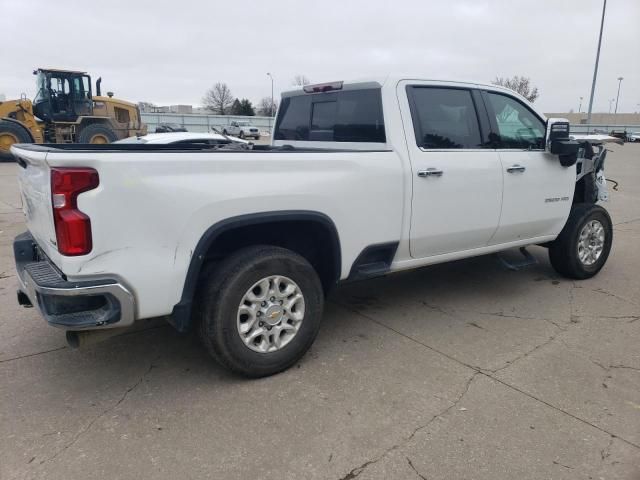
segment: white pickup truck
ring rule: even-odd
[[[561,275],[576,279],[592,277],[605,265],[612,244],[612,225],[608,213],[595,202],[606,198],[603,168],[606,149],[570,139],[567,120],[546,118],[513,91],[492,85],[388,77],[380,81],[310,85],[284,94],[276,121],[272,145],[235,147],[191,145],[16,145],[11,149],[19,164],[19,179],[28,231],[16,238],[14,245],[22,305],[35,306],[51,325],[66,329],[69,342],[76,345],[117,332],[140,319],[165,315],[180,332],[195,329],[209,352],[232,371],[255,377],[273,374],[293,365],[309,349],[320,327],[324,296],[339,283],[535,244],[548,247],[551,264]]]
[[[247,138],[253,138],[256,140],[260,140],[260,133],[258,127],[253,126],[250,122],[246,121],[232,121],[229,125],[225,125],[222,129],[222,133],[225,135],[237,136],[242,139]]]

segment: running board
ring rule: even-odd
[[[505,258],[501,253],[497,253],[496,256],[501,264],[506,268],[512,271],[517,271],[521,269],[538,263],[537,259],[531,255],[525,247],[520,247],[519,250],[524,258],[519,261],[510,261]]]

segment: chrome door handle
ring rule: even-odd
[[[526,167],[516,164],[512,166],[508,168],[507,167],[507,172],[512,173],[521,173],[525,171],[526,169]]]
[[[433,176],[435,177],[439,177],[443,175],[443,171],[435,168],[428,168],[425,170],[419,170],[416,174],[420,177],[429,177]]]

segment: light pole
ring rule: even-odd
[[[607,113],[611,114],[612,106],[613,102],[617,99],[610,99],[609,102],[609,112]]]
[[[271,124],[274,112],[273,113],[274,99],[274,81],[273,77],[271,73],[267,72],[267,76],[269,76],[271,80],[271,94],[270,113],[269,126],[270,134],[272,134]]]
[[[577,113],[581,113],[581,107],[583,99],[583,97],[581,96],[578,98],[580,99],[579,106],[579,112]]]
[[[594,98],[595,88],[597,76],[598,66],[602,39],[603,29],[606,7],[606,0],[603,1],[603,6],[601,22],[599,38],[596,58],[595,62],[593,79],[588,111],[588,115],[587,124],[591,124],[591,119],[593,102]]]
[[[623,77],[618,77],[619,84],[618,89],[616,100],[615,110],[614,114],[617,114],[618,104],[619,97],[621,85],[621,83],[623,79]]]

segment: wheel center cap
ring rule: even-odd
[[[283,310],[281,306],[277,305],[272,305],[266,310],[265,315],[265,322],[269,325],[273,326],[279,324],[282,318]]]

